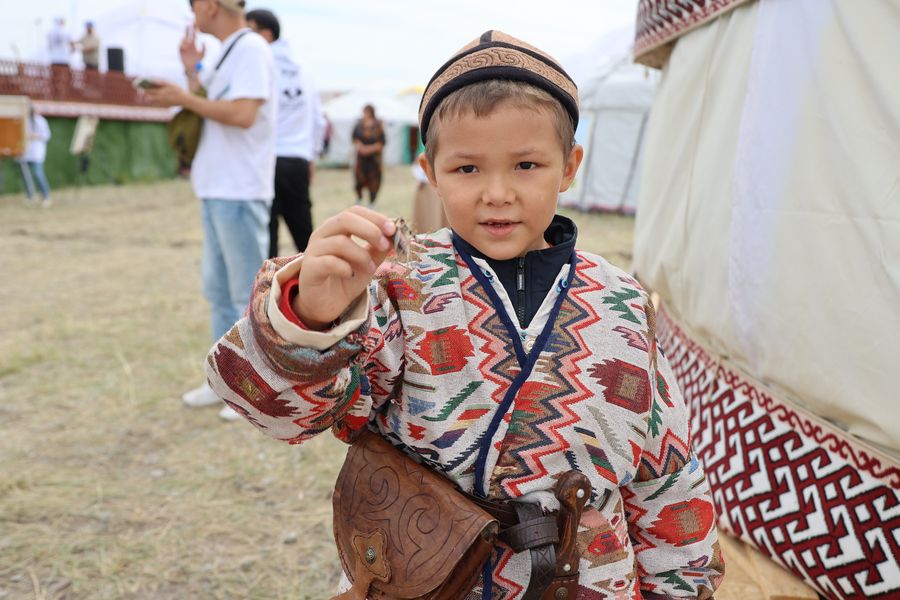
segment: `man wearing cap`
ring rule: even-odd
[[[100,39],[95,32],[93,22],[89,21],[85,23],[85,32],[82,37],[73,44],[73,47],[78,47],[81,51],[85,69],[96,71],[99,67],[100,45]]]
[[[190,0],[195,17],[195,27],[188,30],[179,48],[190,91],[172,83],[161,82],[147,93],[156,104],[164,106],[181,106],[202,116],[204,121],[198,148],[191,169],[191,179],[196,194],[201,199],[204,234],[202,261],[203,291],[210,304],[212,337],[218,340],[245,311],[256,273],[267,256],[269,243],[268,224],[274,190],[276,106],[272,55],[266,41],[247,27],[244,15],[244,0]],[[182,396],[188,407],[222,405],[206,383]],[[221,54],[207,61],[204,56],[205,47],[196,38],[196,30],[214,36],[222,42]],[[233,417],[233,412],[225,406],[220,414],[225,419]]]

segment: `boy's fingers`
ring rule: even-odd
[[[375,272],[376,264],[368,250],[360,246],[348,238],[340,236],[333,236],[320,241],[309,257],[316,258],[335,257],[344,261],[350,265],[355,274],[363,274],[370,275]]]
[[[362,205],[356,205],[347,210],[358,214],[371,221],[387,236],[392,236],[396,230],[396,226],[391,218],[389,218],[384,215]]]
[[[367,215],[361,214],[355,211],[347,210],[327,220],[317,231],[317,238],[322,239],[335,236],[354,236],[365,241],[374,248],[383,251],[390,247],[390,241],[382,228]],[[379,215],[379,219],[385,218]]]
[[[315,257],[327,271],[335,276],[343,278],[350,278],[354,276],[354,269],[352,265],[338,256],[332,255],[324,255],[324,256]]]

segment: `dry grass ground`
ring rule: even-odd
[[[150,185],[59,190],[50,209],[26,207],[22,196],[0,196],[0,522],[0,599],[327,598],[339,575],[331,534],[330,492],[344,452],[343,446],[326,435],[300,448],[270,440],[245,423],[222,423],[214,410],[186,410],[180,405],[179,394],[199,383],[209,340],[206,305],[198,285],[201,232],[198,205],[186,181]],[[582,218],[582,240],[624,263],[630,244],[630,219],[595,216]],[[349,171],[321,170],[312,188],[317,223],[352,202]],[[415,185],[406,167],[388,170],[380,203],[385,213],[408,216]],[[289,236],[282,236],[282,251],[290,253]]]
[[[51,209],[26,207],[22,196],[0,196],[0,596],[0,600],[119,599],[320,599],[329,597],[340,574],[332,540],[330,494],[345,448],[327,434],[299,448],[270,440],[245,423],[221,423],[214,410],[187,410],[180,405],[179,394],[202,381],[202,361],[209,346],[206,303],[201,296],[199,280],[201,233],[198,205],[186,181],[150,185],[58,191]],[[623,217],[578,214],[581,245],[628,267],[633,220]],[[312,189],[317,222],[349,205],[352,199],[348,170],[319,171]],[[408,216],[415,183],[405,167],[388,170],[380,206],[385,213]],[[291,252],[286,233],[281,250]]]

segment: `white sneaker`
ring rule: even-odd
[[[219,417],[224,420],[229,422],[239,420],[243,417],[242,416],[226,404],[219,412]]]
[[[222,401],[206,382],[203,385],[186,393],[182,396],[182,400],[185,405],[191,408],[195,408],[213,406],[221,403]]]

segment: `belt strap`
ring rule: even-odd
[[[515,510],[510,502],[500,502],[488,500],[475,495],[466,493],[467,498],[497,519],[499,525],[501,529],[508,529],[519,523],[518,518]]]
[[[559,535],[556,514],[543,515],[538,508],[538,516],[531,516],[515,525],[503,530],[498,537],[516,552],[520,552],[529,549],[548,544],[557,544],[559,540]]]
[[[554,579],[556,571],[556,548],[554,544],[559,541],[555,515],[545,517],[539,505],[522,503],[512,503],[519,518],[519,525],[504,533],[501,537],[511,532],[516,541],[522,543],[522,548],[530,548],[531,570],[528,587],[521,600],[539,600],[546,589]],[[516,547],[509,544],[517,551]]]
[[[471,500],[497,519],[502,531],[498,537],[517,552],[529,549],[531,561],[531,577],[522,600],[540,600],[545,594],[547,598],[574,600],[578,589],[578,556],[576,540],[578,527],[584,507],[591,493],[591,486],[586,476],[576,471],[569,471],[562,475],[555,487],[555,494],[560,503],[560,513],[545,516],[538,505],[518,502],[496,502],[470,495]]]

